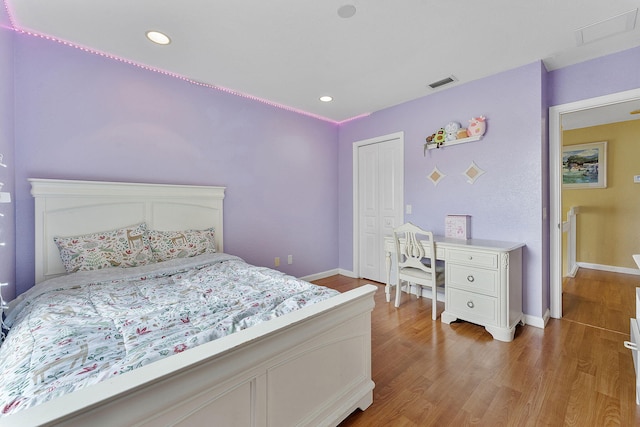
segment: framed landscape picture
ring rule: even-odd
[[[563,146],[562,167],[562,180],[563,188],[568,189],[599,188],[606,188],[606,153],[607,141],[591,143]]]

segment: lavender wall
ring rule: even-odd
[[[640,46],[614,54],[598,58],[550,72],[548,86],[549,106],[554,106],[638,88],[640,87]]]
[[[405,204],[412,204],[412,215],[405,215],[405,219],[443,235],[445,216],[451,213],[472,215],[472,237],[525,243],[524,310],[528,315],[541,316],[546,308],[542,290],[548,287],[548,277],[544,276],[543,237],[544,222],[542,216],[544,198],[542,174],[545,164],[543,157],[544,136],[541,116],[546,109],[542,91],[545,71],[540,62],[439,92],[420,99],[374,113],[370,116],[341,126],[339,136],[340,145],[339,192],[340,268],[352,270],[352,146],[354,142],[404,130],[405,140]],[[425,137],[450,121],[457,121],[466,126],[469,118],[483,114],[488,120],[486,136],[481,141],[433,150],[422,156]],[[472,186],[462,174],[473,161],[486,172]],[[426,177],[436,166],[447,176],[436,187]]]
[[[540,89],[542,100],[541,110],[542,134],[542,146],[541,159],[542,169],[541,173],[542,189],[543,216],[542,233],[542,270],[541,272],[543,285],[541,289],[542,307],[543,314],[550,308],[550,224],[549,217],[550,195],[549,158],[549,122],[548,107],[549,103],[548,92],[548,85],[549,73],[541,62],[541,77],[542,77]]]
[[[0,152],[3,156],[3,162],[7,167],[0,167],[0,181],[4,184],[1,191],[10,193],[14,196],[14,164],[13,159],[14,143],[14,92],[13,81],[14,77],[13,66],[13,32],[10,28],[7,14],[5,8],[0,8]],[[11,285],[3,290],[3,298],[8,301],[15,297],[15,230],[13,226],[15,220],[14,213],[15,203],[0,205],[0,233],[0,241],[5,245],[0,247],[0,281]]]
[[[35,177],[224,185],[228,187],[225,216],[225,249],[259,265],[273,266],[273,257],[295,256],[293,266],[282,265],[283,271],[300,276],[339,268],[352,270],[352,142],[400,131],[405,131],[405,203],[413,205],[413,213],[405,218],[441,233],[446,213],[472,214],[472,236],[525,242],[525,313],[541,317],[548,306],[548,224],[542,213],[548,204],[547,106],[640,87],[640,47],[548,73],[540,62],[426,96],[345,124],[340,127],[212,89],[202,87],[48,41],[1,29],[0,34],[0,149],[11,164],[0,176],[7,189],[13,190],[15,176],[14,204],[0,207],[11,222],[16,208],[16,281],[18,294],[33,284],[33,203],[26,178]],[[482,114],[488,118],[488,131],[483,141],[422,153],[423,138],[453,119],[465,123],[470,117]],[[471,186],[460,173],[473,161],[487,171]],[[425,176],[437,165],[447,176],[436,188]],[[11,282],[13,256],[0,253],[0,266]],[[6,253],[12,252],[14,229],[0,229],[9,244]],[[2,9],[0,25],[7,20]],[[256,246],[249,240],[258,237]]]
[[[27,181],[28,177],[212,185],[228,186],[225,204],[225,252],[237,254],[253,264],[273,266],[276,255],[284,261],[280,270],[299,276],[335,269],[337,265],[337,126],[329,123],[163,75],[35,37],[15,35],[15,53],[16,229],[20,238],[16,249],[18,294],[33,284],[33,202]],[[293,254],[294,264],[286,265],[286,257]]]

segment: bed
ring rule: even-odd
[[[31,179],[32,193],[35,199],[35,251],[36,285],[29,293],[49,302],[51,323],[68,327],[55,316],[61,311],[55,292],[69,293],[83,301],[75,292],[88,288],[92,301],[100,300],[96,290],[109,284],[106,309],[118,314],[131,309],[113,305],[113,301],[127,300],[132,293],[143,293],[146,302],[152,301],[180,325],[201,318],[196,310],[187,317],[169,290],[147,279],[159,279],[163,286],[176,285],[202,286],[193,292],[199,298],[227,306],[222,291],[211,287],[211,274],[233,284],[237,296],[251,293],[237,291],[247,280],[267,286],[257,292],[270,297],[274,289],[287,286],[306,293],[276,300],[277,314],[240,315],[241,326],[224,326],[233,333],[218,337],[207,323],[196,330],[217,338],[201,344],[195,333],[189,332],[189,339],[200,345],[181,346],[172,341],[155,353],[167,354],[156,360],[146,356],[157,341],[140,344],[145,362],[132,370],[130,362],[116,369],[118,360],[106,364],[113,372],[94,384],[76,389],[67,383],[70,392],[14,412],[10,402],[2,402],[8,415],[0,416],[0,424],[16,426],[53,425],[149,426],[162,425],[286,426],[291,425],[336,425],[358,408],[364,410],[372,403],[374,383],[371,379],[371,314],[376,286],[368,285],[340,294],[315,286],[273,270],[248,265],[237,257],[223,253],[223,187]],[[215,250],[186,257],[177,256],[162,262],[137,265],[140,253],[128,268],[113,268],[67,273],[73,263],[59,252],[60,236],[75,236],[126,228],[128,243],[133,248],[139,248],[135,233],[130,233],[135,224],[141,224],[167,238],[186,238],[179,231],[192,231],[197,235],[205,230]],[[20,297],[11,303],[7,318],[11,321],[36,305],[26,301],[31,297]],[[84,373],[105,362],[101,359],[87,360],[86,354],[68,354]],[[146,335],[148,324],[129,325],[133,335]],[[251,306],[266,305],[269,298],[255,297]],[[46,376],[41,371],[30,374],[34,383]],[[104,354],[117,347],[106,342]],[[44,320],[32,327],[32,332],[48,322]],[[132,307],[148,309],[149,305],[134,303]],[[11,343],[11,330],[3,347]],[[52,366],[65,357],[58,355]],[[104,334],[111,339],[112,331]]]

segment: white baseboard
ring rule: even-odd
[[[343,269],[339,269],[337,274],[343,275],[352,278],[358,278],[358,274],[357,276],[356,273],[352,271]]]
[[[544,329],[550,317],[550,311],[551,310],[547,309],[542,317],[533,316],[525,314],[524,317],[524,321],[526,325],[533,326],[539,328]]]
[[[334,270],[329,270],[327,271],[314,274],[302,277],[299,278],[301,279],[310,282],[316,280],[322,279],[328,277],[339,274],[344,274],[338,269],[332,269]]]
[[[640,269],[636,268],[632,268],[613,266],[603,265],[590,263],[578,262],[577,264],[579,268],[584,268],[603,271],[635,275],[640,275]]]
[[[574,278],[577,273],[578,269],[579,271],[579,266],[576,264],[574,264],[574,265],[569,272],[567,276],[573,278]]]
[[[445,294],[444,289],[441,287],[437,289],[437,301],[445,302]],[[422,297],[425,297],[431,299],[432,297],[432,290],[428,288],[422,288],[422,294],[421,292]],[[414,296],[415,294],[415,287],[413,284],[411,287],[411,292]]]

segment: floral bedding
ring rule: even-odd
[[[25,293],[12,306],[4,322],[11,328],[0,350],[0,364],[2,371],[0,382],[0,417],[38,404],[199,345],[336,295],[337,291],[314,285],[270,269],[253,266],[234,256],[218,253],[125,269],[114,268],[76,273],[46,281]]]

